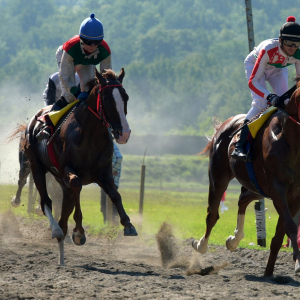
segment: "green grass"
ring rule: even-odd
[[[120,191],[123,201],[124,207],[132,222],[137,228],[140,234],[149,235],[155,235],[164,221],[168,222],[173,226],[176,236],[181,239],[186,239],[192,237],[198,239],[202,237],[205,231],[205,223],[207,204],[207,192],[183,192],[146,189],[142,222],[139,216],[139,190],[135,189],[121,188]],[[83,215],[83,225],[88,232],[94,234],[99,234],[107,231],[107,225],[104,225],[102,215],[100,211],[100,193],[99,188],[95,185],[90,185],[83,188],[81,195],[81,203]],[[209,240],[209,244],[224,245],[227,237],[233,234],[236,226],[238,194],[230,192],[230,188],[227,194],[225,204],[229,209],[222,214],[220,212],[220,218],[213,230]],[[22,196],[22,205],[17,208],[12,208],[10,204],[11,196],[15,194],[16,190],[16,186],[6,185],[2,185],[0,199],[0,213],[10,209],[16,214],[29,218],[27,211],[27,204],[28,192],[25,186]],[[256,244],[256,230],[255,225],[254,202],[249,205],[246,215],[244,231],[246,236],[240,243],[239,247],[256,248],[261,247],[249,246],[249,242]],[[271,240],[275,232],[278,216],[270,200],[266,200],[265,205],[268,209],[266,216],[267,240],[267,249],[269,248]],[[41,219],[47,219],[31,213],[30,218]],[[73,218],[70,218],[70,223],[74,224]],[[271,216],[269,219],[269,212]]]

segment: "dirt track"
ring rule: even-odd
[[[155,237],[122,237],[112,240],[87,236],[87,243],[83,246],[79,247],[71,242],[65,244],[66,266],[62,267],[58,266],[58,247],[56,241],[52,241],[45,221],[26,222],[21,218],[17,218],[11,213],[0,216],[0,254],[1,258],[0,271],[0,299],[136,299],[294,299],[299,299],[300,276],[293,273],[294,265],[291,253],[280,252],[275,271],[275,278],[267,279],[262,276],[268,255],[268,251],[259,251],[239,248],[234,252],[230,252],[223,246],[210,246],[207,254],[201,256],[192,249],[189,240],[181,242],[174,240],[165,226],[158,236],[158,241],[169,241],[165,244],[157,244]]]

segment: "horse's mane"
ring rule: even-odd
[[[296,84],[298,88],[300,86],[299,81],[300,83],[300,76],[298,76],[293,80],[297,83]]]
[[[99,85],[99,82],[98,77],[100,76],[100,72],[95,68],[96,76],[97,77],[92,79],[86,84],[89,90],[92,90],[95,86]],[[117,76],[113,70],[109,69],[105,69],[103,73],[101,74],[105,79],[110,80],[116,80],[117,78]]]

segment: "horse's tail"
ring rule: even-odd
[[[16,125],[18,126],[7,136],[6,141],[8,143],[12,141],[17,138],[21,138],[21,142],[25,142],[24,136],[23,135],[26,129],[26,127],[27,125],[23,122]],[[22,146],[21,148],[23,148]]]
[[[213,145],[213,139],[216,134],[218,130],[221,126],[222,124],[219,120],[214,117],[213,117],[212,121],[213,121],[214,130],[214,134],[211,136],[207,136],[206,134],[206,137],[208,141],[207,145],[205,146],[199,154],[200,155],[209,156],[210,151]]]

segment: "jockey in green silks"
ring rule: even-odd
[[[95,66],[100,63],[100,73],[105,69],[112,69],[111,62],[111,52],[109,46],[104,40],[104,35],[103,26],[100,20],[96,19],[94,14],[92,13],[89,18],[86,18],[82,23],[79,30],[79,34],[73,37],[63,44],[63,50],[59,73],[60,83],[61,83],[62,97],[53,105],[52,110],[57,111],[76,100],[85,101],[89,94],[88,88],[85,84],[95,77]],[[38,133],[37,138],[40,140],[49,138],[51,129],[46,127]],[[77,73],[80,80],[80,90],[76,84],[75,74]]]

